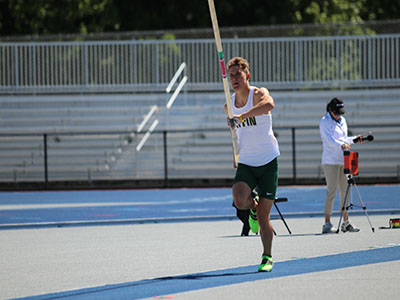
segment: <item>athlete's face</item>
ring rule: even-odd
[[[244,71],[238,66],[232,66],[229,70],[229,74],[231,85],[233,90],[236,90],[243,86],[247,84],[247,79],[248,81],[249,74]]]

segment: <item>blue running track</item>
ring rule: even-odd
[[[99,222],[122,222],[134,221],[139,222],[184,220],[229,217],[235,216],[230,188],[203,189],[163,189],[141,190],[69,191],[25,192],[6,192],[0,193],[0,227],[13,224],[26,225],[64,223],[87,224]],[[400,185],[373,185],[371,186],[357,186],[361,196],[361,201],[358,195],[356,189],[352,188],[352,201],[355,207],[349,213],[364,213],[361,207],[363,203],[369,213],[400,213]],[[314,186],[308,187],[302,186],[300,187],[281,187],[278,192],[278,197],[287,197],[290,201],[278,204],[280,210],[286,216],[294,216],[322,214],[325,195],[325,186]],[[336,199],[334,211],[338,211],[338,199]],[[275,209],[272,214],[276,214]]]

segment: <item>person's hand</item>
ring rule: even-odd
[[[240,115],[234,115],[232,119],[231,120],[228,116],[227,119],[227,124],[231,129],[235,129],[238,124],[239,126],[240,122],[241,124]]]
[[[342,144],[341,148],[343,151],[348,150],[350,149],[350,145],[345,143],[343,144]]]
[[[357,138],[358,138],[358,142],[356,143],[365,143],[365,140],[363,140],[363,136],[362,135],[358,135]]]

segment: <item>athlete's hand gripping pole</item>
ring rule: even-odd
[[[223,50],[220,36],[219,29],[214,2],[213,0],[208,0],[210,12],[216,44],[218,54],[219,62],[221,70],[226,102],[229,119],[233,122],[233,116],[229,86],[227,77]],[[237,137],[235,129],[231,127],[231,134],[233,146],[234,166],[236,169],[239,155],[238,150]]]

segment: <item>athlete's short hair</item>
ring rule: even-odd
[[[238,66],[241,69],[246,73],[249,73],[249,68],[250,70],[249,64],[247,60],[241,57],[234,57],[228,62],[227,69],[230,70],[230,68],[234,66]]]

